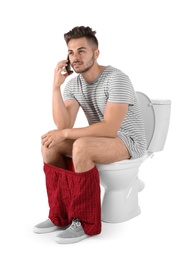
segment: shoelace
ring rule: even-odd
[[[79,220],[78,219],[74,219],[72,222],[71,227],[70,225],[70,229],[74,230],[80,226],[81,226],[81,224]]]

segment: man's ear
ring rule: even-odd
[[[94,55],[94,56],[96,60],[99,56],[100,52],[97,48],[97,50],[95,50]]]

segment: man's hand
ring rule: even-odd
[[[59,62],[56,67],[54,73],[54,81],[53,86],[57,88],[58,88],[63,84],[65,80],[69,75],[73,73],[73,71],[70,71],[72,72],[68,74],[65,68],[68,64],[68,60],[63,60]]]
[[[46,147],[47,148],[51,148],[55,145],[65,140],[65,136],[64,134],[65,130],[52,130],[45,134],[41,137],[42,143],[42,145]]]

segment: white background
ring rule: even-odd
[[[62,1],[57,0],[49,1],[8,0],[0,2],[0,118],[1,122],[0,135],[1,158],[0,197],[1,242],[0,259],[133,259],[157,259],[193,259],[192,245],[193,233],[193,217],[192,202],[193,198],[192,141],[192,97],[193,41],[192,37],[193,11],[191,0],[136,0],[102,1],[80,0]],[[97,31],[100,52],[99,64],[115,66],[128,74],[136,90],[144,92],[151,98],[161,98],[171,99],[172,103],[171,123],[165,148],[163,152],[155,154],[154,158],[146,161],[140,170],[140,177],[146,184],[144,191],[139,194],[139,202],[142,212],[137,218],[121,224],[103,224],[103,231],[100,235],[72,245],[57,245],[54,240],[56,234],[37,235],[32,232],[33,226],[47,218],[48,209],[41,155],[40,150],[40,136],[55,127],[52,120],[51,109],[51,94],[54,68],[57,62],[65,58],[67,49],[63,38],[63,34],[78,25],[90,26]],[[80,114],[77,124],[84,125],[84,118]]]

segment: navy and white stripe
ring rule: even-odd
[[[123,141],[131,154],[132,158],[137,158],[142,156],[146,151],[146,142],[144,126],[139,104],[136,94],[129,78],[126,74],[119,70],[111,66],[107,66],[101,73],[93,83],[87,83],[81,75],[71,79],[66,85],[64,89],[63,96],[63,100],[75,99],[79,104],[82,108],[87,118],[89,125],[99,122],[104,120],[104,113],[105,107],[107,102],[124,103],[129,104],[128,112],[117,134]]]

